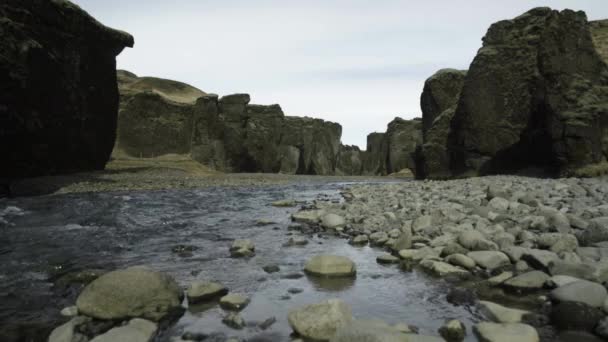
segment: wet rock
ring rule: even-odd
[[[110,272],[100,277],[88,285],[79,296],[76,303],[79,312],[85,315],[99,319],[114,320],[139,317],[157,321],[181,306],[182,291],[174,280],[167,275],[142,267],[132,267],[127,269]]]
[[[346,225],[346,220],[341,216],[336,214],[330,213],[325,215],[324,215],[321,220],[321,226],[327,229],[334,229],[338,228],[343,227]]]
[[[547,288],[553,289],[556,288],[575,282],[580,281],[581,279],[573,277],[561,275],[556,275],[558,276],[553,276],[547,280],[545,284]]]
[[[314,224],[312,225],[319,223],[321,219],[325,214],[326,213],[322,210],[304,210],[306,211],[302,211],[292,214],[292,220],[296,222],[304,223],[309,224]]]
[[[186,332],[182,334],[181,339],[187,341],[195,341],[197,342],[202,341],[208,338],[209,336],[208,334],[191,332]]]
[[[422,268],[437,276],[442,277],[447,277],[466,278],[470,276],[470,273],[464,269],[460,268],[444,262],[438,261],[428,260],[424,260],[419,264]]]
[[[252,241],[248,239],[238,239],[232,242],[230,249],[231,256],[236,258],[241,257],[250,257],[255,255],[255,247]]]
[[[291,199],[286,199],[284,200],[280,200],[272,202],[271,205],[275,207],[294,207],[297,205],[295,200]]]
[[[510,289],[523,292],[528,291],[533,291],[542,289],[545,283],[549,279],[549,275],[541,271],[532,271],[516,276],[507,280],[503,283],[503,286]]]
[[[500,323],[519,323],[523,321],[524,316],[531,314],[529,311],[522,310],[509,308],[502,306],[498,304],[486,301],[480,301],[479,303],[482,313],[489,319],[495,322]]]
[[[454,265],[462,267],[468,270],[471,270],[475,268],[476,264],[474,260],[462,254],[452,254],[446,258],[446,261],[451,264]]]
[[[473,290],[464,288],[451,288],[446,297],[447,302],[454,305],[459,306],[470,306],[474,305],[477,300],[477,296]]]
[[[488,270],[492,270],[503,266],[510,265],[510,261],[508,257],[504,253],[496,251],[476,251],[467,253],[467,256],[475,261],[477,265],[483,268]]]
[[[595,333],[599,336],[605,339],[608,339],[608,317],[604,317],[606,318],[601,319],[598,323],[594,330]]]
[[[186,295],[189,303],[191,304],[209,300],[215,298],[226,295],[228,292],[227,288],[221,284],[213,282],[196,282],[192,283],[186,291]]]
[[[495,243],[488,240],[479,232],[474,230],[472,231],[467,231],[463,232],[459,235],[458,240],[459,244],[468,249],[472,251],[494,251],[498,249],[498,247]]]
[[[391,326],[381,321],[361,320],[355,320],[338,328],[335,334],[330,341],[333,342],[395,342],[404,340],[404,334]]]
[[[249,298],[241,294],[234,293],[234,294],[231,293],[220,298],[220,306],[225,309],[230,310],[241,310],[249,304]]]
[[[578,240],[582,246],[588,246],[592,244],[597,242],[608,241],[608,217],[601,217],[590,220],[588,227],[577,235]]]
[[[592,281],[598,280],[597,272],[597,268],[593,265],[585,263],[577,262],[570,262],[558,260],[550,262],[549,269],[549,273],[552,275],[564,275]]]
[[[539,342],[540,340],[536,329],[528,325],[519,323],[493,323],[483,322],[476,324],[472,329],[481,342],[506,342],[515,340],[519,342]]]
[[[380,232],[376,232],[369,235],[370,244],[377,246],[381,246],[385,244],[388,240],[389,238],[387,233],[382,231]]]
[[[451,320],[446,322],[443,326],[439,328],[439,332],[442,337],[448,342],[458,342],[463,341],[466,335],[466,328],[463,323],[457,320]]]
[[[91,342],[117,342],[121,341],[138,342],[149,342],[155,334],[158,328],[156,323],[142,319],[135,318],[135,319],[130,320],[128,324],[120,327],[114,328],[103,334],[92,339]]]
[[[234,329],[243,329],[246,325],[246,324],[244,320],[240,314],[233,312],[229,312],[222,320],[222,322],[229,327],[230,327]]]
[[[367,235],[361,234],[363,235],[358,235],[353,238],[350,240],[350,244],[357,246],[359,246],[364,245],[368,243],[369,239]]]
[[[562,286],[554,290],[550,294],[550,298],[555,301],[562,302],[567,301],[584,303],[590,306],[599,308],[603,307],[605,299],[608,298],[608,293],[605,288],[605,287],[597,283],[586,281],[577,281]]]
[[[503,284],[506,280],[510,279],[514,276],[513,272],[503,272],[493,277],[488,279],[487,282],[492,286],[497,286]]]
[[[556,253],[549,251],[534,249],[528,249],[522,256],[522,260],[526,261],[530,266],[536,269],[541,270],[548,273],[550,263],[560,259]]]
[[[290,288],[286,291],[291,294],[295,294],[302,293],[304,290],[300,288]]]
[[[553,306],[551,313],[551,322],[560,329],[565,330],[579,330],[592,331],[598,321],[602,319],[605,316],[601,310],[579,302],[562,302]]]
[[[381,264],[394,264],[399,263],[400,259],[390,254],[389,254],[386,253],[381,255],[376,258],[377,262]]]
[[[267,273],[275,273],[280,271],[280,267],[279,266],[275,264],[273,264],[269,265],[263,266],[263,270]]]
[[[52,331],[48,339],[48,342],[60,342],[87,341],[86,337],[80,334],[76,331],[76,327],[91,320],[88,318],[83,316],[79,316],[71,319],[71,320],[56,328]]]
[[[306,264],[304,270],[307,273],[313,275],[331,277],[353,277],[356,273],[356,266],[351,260],[343,256],[329,255],[318,255],[311,258]]]
[[[329,341],[340,327],[348,324],[353,320],[351,310],[345,303],[337,299],[331,299],[320,303],[309,305],[295,309],[289,312],[288,317],[288,321],[293,330],[301,336],[310,339],[317,341]]]
[[[409,228],[403,228],[402,232],[395,242],[391,247],[392,250],[398,252],[398,251],[411,248],[412,244],[412,236],[411,229]]]
[[[304,246],[308,244],[309,242],[305,237],[299,236],[294,236],[296,237],[292,237],[283,245],[287,247],[294,246]]]
[[[78,315],[78,308],[75,306],[70,306],[61,310],[60,314],[65,317],[74,317]]]

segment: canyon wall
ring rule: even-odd
[[[116,75],[116,56],[126,47],[132,47],[134,43],[133,37],[126,33],[105,27],[77,6],[67,1],[3,0],[0,4],[0,52],[0,151],[3,161],[0,177],[9,179],[81,171],[103,169],[114,146],[119,98]]]

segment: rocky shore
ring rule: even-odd
[[[375,250],[378,267],[394,267],[406,272],[423,272],[451,283],[452,287],[446,298],[449,303],[467,307],[481,315],[479,322],[468,328],[456,316],[436,328],[436,334],[417,335],[415,327],[402,323],[394,325],[377,320],[358,319],[352,313],[348,302],[337,298],[289,309],[288,322],[294,332],[291,341],[461,341],[472,336],[481,341],[600,341],[608,337],[608,293],[604,285],[608,277],[608,205],[608,182],[604,179],[543,179],[508,176],[493,176],[451,181],[414,181],[389,184],[369,184],[348,186],[342,193],[344,201],[317,199],[292,214],[292,228],[306,235],[336,235],[357,246],[371,245]],[[166,275],[148,269],[136,268],[111,272],[94,281],[84,289],[73,307],[63,310],[75,318],[53,331],[51,341],[109,341],[128,337],[132,341],[148,341],[158,334],[186,308],[194,303],[217,303],[226,313],[223,323],[230,328],[240,330],[247,324],[238,313],[251,302],[249,296],[230,291],[223,285],[204,278],[189,285],[185,293]],[[301,270],[311,278],[350,278],[356,282],[357,264],[349,258],[329,251],[311,256]],[[247,260],[259,252],[251,240],[237,238],[226,252],[234,258]],[[216,335],[210,334],[174,336],[172,341],[243,341]],[[290,199],[271,203],[279,208],[298,205]],[[307,240],[294,237],[291,244],[306,247]],[[277,271],[278,266],[268,265],[263,268],[269,274]],[[263,324],[271,326],[276,319]]]

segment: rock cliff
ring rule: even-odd
[[[275,104],[267,106],[249,104],[249,95],[239,94],[219,98],[212,96],[200,98],[194,109],[195,114],[192,147],[192,158],[200,162],[226,172],[278,172],[290,174],[306,174],[329,175],[334,173],[338,152],[340,145],[341,125],[314,118],[285,116],[280,106]]]
[[[115,57],[126,47],[132,47],[134,43],[133,37],[126,33],[105,27],[77,6],[67,1],[3,0],[0,4],[0,85],[0,153],[3,157],[3,166],[0,171],[0,178],[17,178],[89,170],[103,169],[114,146],[117,115],[119,102],[117,86]]]
[[[443,70],[427,80],[421,99],[423,115],[423,145],[418,154],[419,176],[435,178],[521,172],[531,168],[542,170],[545,175],[567,174],[589,165],[605,162],[608,152],[608,67],[605,62],[607,37],[606,21],[588,23],[585,12],[557,11],[546,8],[535,8],[512,20],[501,21],[492,25],[483,39],[483,45],[466,73],[454,70]]]
[[[166,154],[187,154],[190,150],[190,143],[193,130],[192,113],[193,105],[199,97],[206,94],[202,91],[186,84],[174,81],[149,77],[139,77],[127,71],[119,70],[117,76],[120,94],[120,108],[118,117],[117,136],[114,154],[136,157],[154,157]]]
[[[483,40],[483,46],[478,52],[467,74],[457,108],[451,123],[451,131],[448,144],[450,152],[450,168],[454,174],[477,175],[514,172],[532,166],[541,168],[550,173],[559,173],[586,165],[603,161],[608,153],[608,69],[595,48],[585,13],[566,10],[560,12],[546,8],[536,8],[512,20],[501,21],[492,25]]]
[[[450,69],[442,69],[426,80],[421,99],[421,103],[423,128],[422,133],[424,142],[417,152],[416,165],[418,178],[446,178],[450,176],[448,150],[448,139],[451,121],[455,111],[465,79],[466,71]]]
[[[590,28],[594,44],[598,52],[605,62],[608,63],[608,19],[606,20],[594,21],[590,22]]]

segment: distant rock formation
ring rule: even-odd
[[[118,117],[117,136],[114,155],[125,154],[136,157],[154,157],[171,153],[180,154],[187,154],[190,150],[190,142],[193,131],[193,105],[199,97],[206,94],[202,91],[186,84],[174,81],[149,77],[138,77],[134,74],[120,69],[117,73],[117,77],[120,94],[120,108]]]
[[[195,106],[194,131],[192,145],[192,155],[193,159],[222,171],[231,172],[265,172],[272,173],[329,175],[334,174],[342,129],[339,124],[311,118],[285,116],[280,106],[275,104],[267,106],[249,104],[249,95],[243,94],[223,96],[218,100],[217,96],[211,95],[200,98]]]
[[[337,157],[336,165],[335,174],[343,176],[346,175],[361,175],[363,172],[363,152],[356,146],[344,145],[340,145],[339,150]]]
[[[372,133],[367,136],[367,150],[360,153],[363,166],[360,174],[367,175],[384,175],[398,173],[404,169],[408,169],[415,174],[416,170],[416,150],[418,146],[422,144],[422,121],[418,118],[411,120],[407,120],[397,117],[388,124],[386,133]]]
[[[115,57],[126,47],[132,47],[134,43],[133,37],[126,33],[105,27],[77,6],[67,1],[3,0],[0,4],[0,52],[0,151],[3,165],[0,169],[0,178],[16,178],[90,170],[103,169],[114,146],[117,114],[119,101],[117,86]]]
[[[208,94],[189,85],[174,81],[148,77],[141,78],[127,71],[119,70],[117,74],[121,96],[121,105],[115,154],[119,156],[140,157],[154,157],[166,154],[190,154],[193,159],[216,170],[227,172],[252,172],[329,175],[335,173],[342,129],[339,124],[311,118],[285,116],[279,105],[260,105],[250,104],[250,96],[246,94],[233,94],[219,98],[214,94]]]
[[[551,174],[563,174],[584,166],[605,161],[608,156],[608,67],[600,55],[606,52],[605,22],[588,23],[585,13],[566,10],[560,12],[546,8],[535,8],[514,19],[497,22],[491,26],[483,40],[483,45],[466,74],[456,71],[441,71],[427,81],[421,100],[424,126],[424,143],[420,155],[422,175],[432,178],[518,172],[531,167],[540,168]],[[440,100],[436,94],[448,94]]]
[[[438,179],[450,177],[449,167],[448,140],[451,121],[456,109],[467,71],[448,69],[442,69],[426,80],[421,99],[422,118],[423,126],[422,133],[424,143],[417,152],[416,165],[417,170],[416,174],[418,178],[431,178]]]
[[[598,52],[605,62],[608,63],[608,19],[605,20],[593,21],[589,23],[592,36],[595,47]]]

